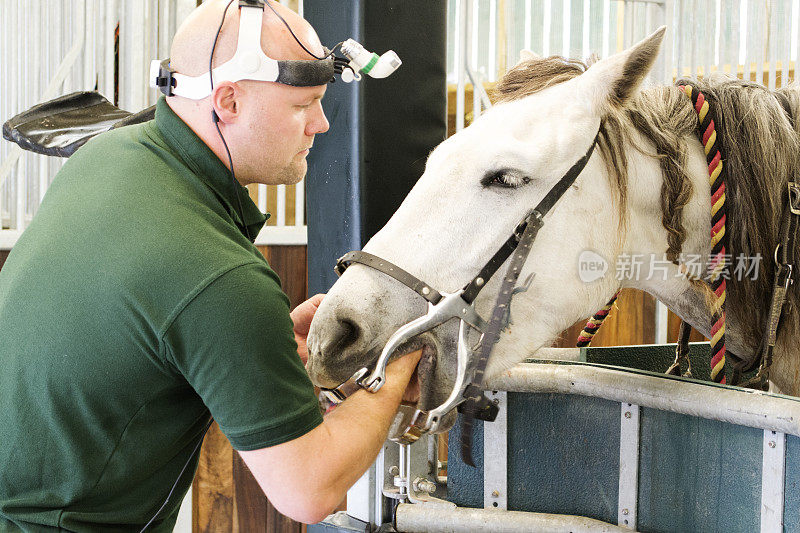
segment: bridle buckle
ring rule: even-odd
[[[796,182],[789,182],[788,185],[789,198],[788,205],[791,212],[796,215],[800,215],[800,185]]]

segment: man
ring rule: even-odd
[[[386,385],[377,393],[358,392],[323,420],[299,354],[305,354],[305,335],[321,296],[302,304],[291,314],[277,277],[246,235],[254,238],[266,220],[241,187],[250,183],[296,183],[306,174],[306,155],[316,135],[329,129],[320,104],[326,86],[296,87],[261,81],[218,82],[210,96],[197,101],[175,96],[158,101],[155,121],[109,132],[90,141],[67,162],[49,189],[36,216],[11,253],[0,277],[0,531],[106,531],[171,530],[196,462],[196,449],[212,415],[277,509],[300,522],[316,523],[333,510],[377,455],[421,353],[417,351],[388,365]],[[174,36],[171,67],[189,77],[207,73],[212,44],[228,1],[212,1],[197,9]],[[311,60],[272,11],[264,9],[261,45],[271,58]],[[239,13],[234,4],[228,11],[214,53],[214,65],[225,63],[235,52]],[[306,47],[319,56],[323,49],[311,26],[288,9],[273,3]],[[228,156],[217,126],[227,142],[238,183],[232,184]]]

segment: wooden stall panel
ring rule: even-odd
[[[624,289],[602,326],[591,342],[591,346],[608,346],[646,344],[654,343],[655,333],[655,299],[648,294],[641,291],[630,289]],[[553,346],[558,347],[575,347],[578,336],[587,322],[582,319],[563,332]]]
[[[201,451],[198,467],[193,484],[192,497],[192,523],[194,532],[223,532],[234,531],[233,514],[234,493],[232,463],[231,459],[233,451],[227,439],[222,433],[215,421],[206,435]]]

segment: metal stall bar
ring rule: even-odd
[[[610,46],[609,47],[610,39],[610,13],[611,9],[610,4],[610,0],[604,0],[603,8],[602,31],[602,58],[608,57]]]
[[[784,26],[782,35],[783,39],[782,46],[780,46],[781,62],[781,87],[785,87],[789,82],[791,73],[790,71],[791,53],[792,31],[794,24],[794,2],[791,0],[787,0],[784,5],[783,22]]]
[[[590,30],[591,21],[590,14],[590,6],[591,8],[590,0],[584,0],[583,3],[582,36],[582,43],[581,54],[583,59],[585,60],[591,55]]]
[[[730,65],[730,75],[734,77],[738,77],[738,69],[740,64],[739,45],[741,39],[740,30],[740,10],[741,4],[739,0],[723,0],[725,6],[729,8],[730,12],[730,29],[727,56],[727,61]]]
[[[470,0],[456,0],[455,53],[455,63],[458,75],[457,80],[456,105],[456,122],[455,126],[456,132],[461,131],[465,125],[465,97],[466,75],[468,38],[466,32],[468,21],[466,5]]]
[[[276,211],[276,226],[281,227],[286,226],[286,185],[282,184],[276,186],[276,198],[277,202]]]
[[[778,26],[778,10],[776,5],[767,3],[768,16],[767,21],[767,38],[769,45],[769,52],[768,61],[769,67],[768,82],[768,86],[771,90],[775,90],[777,86],[776,74],[777,72],[778,48],[778,40],[779,38],[777,30]]]
[[[24,221],[25,207],[24,203],[25,183],[25,178],[29,156],[26,152],[19,159],[14,184],[15,197],[14,218],[14,227],[21,232],[25,226]],[[26,47],[24,40],[18,40],[16,48],[16,63],[21,73],[16,79],[17,102],[16,109],[21,110],[27,108],[27,98],[28,92],[26,86],[28,76],[29,64],[27,60]],[[27,12],[23,0],[19,0],[17,4],[16,28],[25,27],[25,16]]]
[[[800,0],[792,0],[792,10],[791,21],[790,40],[788,44],[789,50],[789,58],[792,62],[793,77],[790,81],[794,81],[798,79],[797,68],[799,58],[797,53],[798,47],[798,27],[800,24]],[[789,80],[788,75],[786,80]]]
[[[102,92],[109,101],[116,104],[114,90],[114,77],[115,57],[114,53],[115,41],[115,31],[118,18],[118,0],[106,0],[103,22],[103,45],[104,47]]]
[[[543,22],[542,41],[543,45],[542,50],[542,55],[546,57],[550,55],[551,24],[552,16],[552,9],[551,0],[544,0],[543,15]]]
[[[480,92],[483,88],[480,77],[477,72],[478,56],[478,52],[479,46],[475,39],[479,34],[479,23],[480,19],[479,12],[480,7],[477,0],[466,0],[465,5],[467,9],[467,24],[465,28],[467,39],[470,44],[470,53],[465,55],[465,68],[472,86],[473,114],[472,119],[473,123],[481,114],[481,107]]]
[[[756,55],[756,81],[760,84],[764,85],[764,70],[767,51],[766,41],[764,27],[768,22],[768,17],[766,17],[767,3],[765,2],[760,5],[755,4],[755,17],[751,24],[757,40]]]
[[[258,184],[257,189],[257,198],[258,206],[259,210],[263,213],[267,212],[267,184]]]
[[[562,0],[562,56],[567,58],[571,57],[570,49],[571,19],[571,6],[570,0]]]
[[[489,7],[489,34],[487,67],[488,81],[493,82],[497,80],[497,4],[498,0],[490,0]]]
[[[295,185],[294,189],[295,191],[295,211],[294,226],[301,227],[305,225],[305,179]]]
[[[739,57],[743,67],[743,80],[750,80],[751,67],[749,58],[748,57],[748,37],[750,33],[747,31],[748,27],[748,13],[749,7],[748,0],[740,0],[739,23]]]
[[[547,364],[525,363],[511,368],[486,383],[486,388],[515,392],[574,394],[634,404],[644,407],[688,415],[750,427],[800,436],[800,401],[785,398],[758,391],[705,383],[684,381],[679,378],[650,374],[643,371],[618,371],[599,365],[584,363],[569,363]]]
[[[630,533],[628,529],[585,517],[489,509],[477,509],[458,507],[454,505],[433,505],[399,504],[396,513],[397,530],[409,533],[494,533],[500,531],[507,533],[528,533],[538,531],[596,533]]]
[[[716,51],[719,45],[718,34],[718,9],[719,7],[718,0],[714,0],[713,4],[713,10],[702,10],[704,24],[702,42],[707,44],[702,47],[703,55],[703,76],[707,78],[714,69],[715,71],[716,63]]]

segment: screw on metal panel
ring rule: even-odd
[[[629,510],[626,508],[625,507],[622,511],[622,514],[627,516],[629,514]]]
[[[775,448],[776,446],[776,442],[774,441],[770,441],[768,444],[769,447],[771,448]]]
[[[436,489],[436,485],[431,481],[427,479],[423,478],[416,478],[413,483],[413,488],[416,490],[429,493],[433,493]]]
[[[629,411],[628,411],[624,413],[625,418],[626,418],[630,419],[632,416],[631,412]]]
[[[389,474],[393,475],[397,475],[399,474],[399,470],[398,466],[394,465],[389,468]]]
[[[499,492],[497,490],[493,490],[495,491],[492,491],[491,496],[495,498],[499,497]]]
[[[424,295],[428,295],[430,293],[430,289],[428,287],[424,287],[422,288],[422,292]]]

